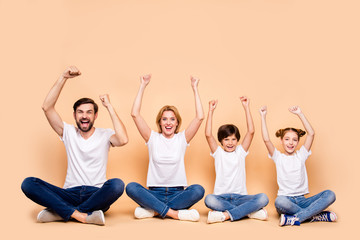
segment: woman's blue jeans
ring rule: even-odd
[[[135,182],[130,182],[126,187],[126,194],[143,208],[151,209],[158,213],[163,218],[165,217],[170,208],[176,210],[187,209],[189,208],[203,198],[205,190],[202,186],[196,184],[190,186],[185,189],[184,187],[150,187],[147,189]]]
[[[275,201],[275,206],[279,214],[284,214],[293,215],[299,218],[299,221],[302,222],[312,217],[313,216],[318,214],[324,210],[333,203],[336,199],[335,193],[330,190],[326,190],[322,192],[306,199],[303,195],[299,196],[278,196]]]
[[[124,190],[124,184],[122,180],[116,178],[107,180],[101,188],[90,186],[81,186],[64,189],[50,184],[38,178],[32,177],[28,177],[22,182],[21,188],[25,195],[33,201],[56,212],[58,214],[66,221],[68,221],[75,210],[86,213],[90,213],[96,210],[101,210],[105,212],[109,209],[111,204],[115,202],[122,194]]]
[[[263,193],[258,194],[254,195],[246,195],[234,194],[228,193],[230,194],[222,194],[218,195],[212,194],[207,195],[205,199],[205,205],[209,208],[213,210],[222,212],[227,211],[229,214],[231,221],[238,220],[246,216],[251,213],[259,210],[267,205],[269,201],[268,197]]]

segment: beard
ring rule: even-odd
[[[81,125],[81,121],[80,123],[81,119],[80,121],[76,121],[77,126],[79,130],[83,132],[87,132],[91,130],[93,126],[94,122],[89,121],[88,126],[86,127],[82,127]]]

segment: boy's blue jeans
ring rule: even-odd
[[[222,194],[218,195],[212,194],[207,195],[205,199],[205,205],[209,208],[213,210],[222,212],[227,211],[229,214],[231,221],[238,220],[246,216],[251,213],[259,210],[267,205],[269,201],[268,197],[263,193],[258,194],[254,195],[245,195],[230,193],[226,194]]]
[[[111,204],[115,202],[122,194],[124,190],[124,184],[122,180],[116,178],[107,180],[101,188],[90,186],[79,186],[65,189],[55,186],[35,177],[28,177],[22,182],[21,188],[25,195],[33,201],[56,212],[58,214],[66,221],[68,221],[75,210],[85,213],[90,213],[96,210],[101,210],[105,212],[109,209]]]
[[[312,217],[313,216],[318,214],[324,210],[333,203],[336,199],[335,193],[330,190],[326,190],[322,192],[306,199],[303,195],[299,196],[278,196],[275,201],[275,206],[279,214],[284,214],[293,215],[299,218],[299,221],[302,222]]]
[[[184,187],[150,187],[147,189],[141,185],[135,182],[130,182],[126,187],[126,194],[143,208],[151,209],[158,213],[163,218],[165,217],[170,208],[176,210],[187,209],[189,208],[203,198],[205,190],[202,186],[196,184],[190,186],[185,189]]]

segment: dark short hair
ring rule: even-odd
[[[94,101],[93,99],[87,98],[82,98],[80,99],[75,102],[73,106],[73,107],[75,113],[77,109],[80,105],[85,104],[93,104],[94,108],[94,113],[96,114],[98,111],[98,106]]]
[[[234,134],[238,141],[239,141],[240,137],[240,134],[238,129],[235,125],[231,124],[227,124],[219,127],[217,137],[218,135],[218,141],[220,142],[225,138]]]

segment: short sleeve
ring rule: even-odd
[[[155,141],[153,140],[155,136],[154,135],[156,134],[152,129],[151,132],[149,139],[145,144],[148,146],[151,142]]]
[[[216,156],[217,154],[218,156],[218,154],[221,149],[221,148],[222,147],[218,146],[214,153],[211,153],[210,151],[210,157],[211,155],[214,159]]]
[[[278,159],[280,154],[281,154],[275,147],[274,150],[272,157],[269,153],[268,156],[268,157],[274,161],[276,164],[277,159]]]
[[[190,146],[190,143],[187,143],[185,134],[185,130],[183,131],[179,133],[178,133],[182,138],[184,142],[185,142],[187,146]]]
[[[243,145],[238,145],[236,149],[236,151],[240,153],[240,155],[246,157],[249,153],[249,151],[246,152],[242,146]]]
[[[64,139],[66,139],[68,135],[69,127],[70,129],[71,125],[64,122],[63,121],[64,126],[63,130],[63,134],[64,135],[60,136],[59,137],[62,142],[64,142]]]
[[[306,151],[308,150],[303,146],[302,146],[297,153],[298,153],[299,157],[302,159],[304,160],[302,161],[306,161],[307,159],[311,154],[312,153],[310,149],[310,151]]]

